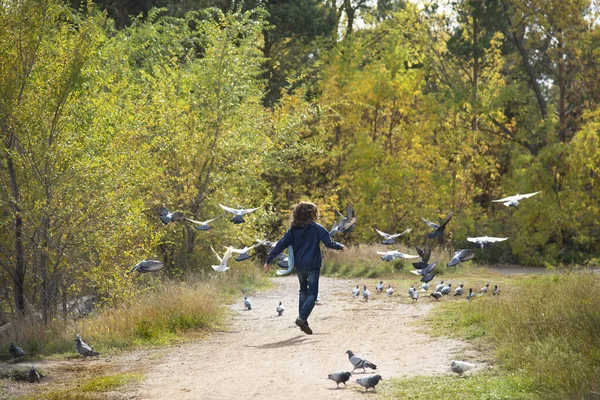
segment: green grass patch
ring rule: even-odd
[[[80,386],[79,390],[83,392],[105,392],[113,390],[121,386],[133,383],[140,380],[142,376],[138,374],[115,374],[113,375],[103,376],[95,378],[91,380]]]

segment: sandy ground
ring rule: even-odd
[[[274,279],[275,288],[252,297],[253,310],[245,311],[241,301],[231,306],[234,316],[230,328],[225,332],[217,332],[209,339],[172,348],[167,356],[155,362],[145,375],[146,379],[136,387],[127,390],[129,396],[138,399],[347,399],[372,398],[372,394],[363,394],[355,379],[374,374],[369,369],[365,375],[358,369],[347,388],[337,390],[334,382],[326,379],[328,374],[337,371],[352,371],[352,366],[344,351],[350,350],[377,365],[376,372],[385,378],[423,375],[452,374],[449,370],[450,361],[456,353],[464,354],[471,351],[466,343],[446,338],[433,338],[419,331],[419,323],[433,305],[426,296],[417,304],[408,304],[405,288],[397,288],[396,296],[389,298],[384,294],[374,295],[370,302],[352,298],[351,289],[357,282],[322,277],[320,285],[321,301],[315,308],[309,322],[315,333],[311,336],[305,335],[293,324],[297,314],[298,281],[294,275]],[[282,317],[277,316],[275,308],[281,300],[287,308]]]

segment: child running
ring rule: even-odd
[[[299,296],[299,316],[295,322],[303,332],[309,335],[313,333],[308,323],[308,319],[314,307],[319,290],[318,288],[322,261],[320,242],[324,243],[326,247],[343,251],[344,246],[332,240],[328,231],[321,225],[315,222],[319,216],[317,205],[309,202],[301,202],[294,208],[291,226],[269,254],[264,265],[264,271],[269,272],[269,263],[288,246],[292,246],[295,264],[300,285]]]

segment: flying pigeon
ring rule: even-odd
[[[168,224],[171,222],[175,222],[184,220],[184,215],[180,212],[169,212],[168,208],[163,206],[158,206],[157,211],[161,220],[164,225]]]
[[[463,286],[465,285],[461,283],[459,287],[455,289],[454,294],[454,296],[462,296],[464,291]]]
[[[338,233],[348,233],[352,230],[356,223],[356,218],[354,214],[353,208],[351,204],[348,204],[346,208],[346,217],[338,211],[338,213],[341,217],[340,222],[335,222],[330,232],[330,236],[334,237],[333,236]]]
[[[439,225],[423,218],[421,218],[428,226],[436,230],[432,231],[434,232],[429,233],[427,237],[432,239],[435,238],[439,237],[443,234],[447,224],[452,218],[452,212],[449,212],[446,217]]]
[[[376,375],[368,377],[363,377],[356,380],[359,384],[365,388],[365,393],[369,388],[373,388],[376,392],[375,387],[379,382],[382,378],[381,375]]]
[[[247,246],[242,249],[240,249],[230,248],[233,253],[239,254],[239,255],[236,259],[236,261],[243,261],[250,258],[250,256],[248,252],[253,249],[264,244],[264,241],[261,241],[256,244],[252,246]]]
[[[435,276],[435,274],[434,273],[430,273],[422,277],[420,281],[426,283],[430,282]]]
[[[468,261],[474,258],[475,257],[475,253],[471,250],[467,249],[463,249],[455,252],[452,259],[448,262],[447,267],[453,267],[459,264],[459,263]]]
[[[469,288],[469,291],[467,295],[466,296],[467,300],[470,300],[475,297],[475,293],[473,292],[472,288]]]
[[[219,206],[228,212],[234,214],[234,217],[229,221],[231,221],[235,224],[240,224],[246,221],[244,219],[243,217],[244,215],[254,211],[258,210],[260,207],[249,209],[236,209],[232,208],[219,204]]]
[[[390,245],[395,243],[395,238],[411,232],[412,230],[413,229],[409,228],[404,231],[400,233],[390,234],[383,232],[375,228],[375,231],[385,239],[379,243],[386,245]]]
[[[382,292],[384,288],[383,282],[381,280],[378,285],[377,283],[376,289],[376,293],[378,294]]]
[[[282,315],[285,310],[285,307],[283,305],[281,301],[280,300],[278,307],[277,306],[276,310],[279,316],[283,316]]]
[[[226,251],[223,256],[222,259],[212,247],[211,245],[211,249],[220,262],[220,265],[212,265],[212,268],[217,272],[223,272],[229,269],[228,265],[227,264],[229,259],[231,258],[233,250],[231,247],[227,247]]]
[[[444,281],[442,280],[439,285],[436,286],[435,292],[441,292],[441,291],[444,287]]]
[[[199,221],[187,218],[185,218],[185,220],[193,224],[194,228],[197,230],[206,231],[212,228],[209,224],[209,223],[216,220],[220,218],[226,214],[221,214],[216,217],[205,221]]]
[[[474,364],[462,361],[458,361],[452,360],[451,365],[451,370],[456,373],[460,376],[461,376],[467,371],[476,367],[476,365]]]
[[[421,269],[414,270],[410,271],[412,273],[416,275],[422,276],[426,276],[432,272],[435,268],[437,265],[437,261],[434,262]]]
[[[22,357],[28,354],[19,347],[14,345],[15,344],[11,342],[9,346],[9,352],[12,358],[14,359]]]
[[[363,297],[366,301],[369,301],[371,297],[371,293],[370,292],[367,288],[365,284],[364,287],[364,288],[362,293]]]
[[[467,241],[474,243],[475,243],[481,248],[488,247],[493,243],[504,241],[508,239],[509,238],[491,237],[485,236],[483,237],[469,237],[468,236]]]
[[[388,287],[386,291],[386,295],[387,293],[388,297],[391,297],[393,295],[394,291],[394,289],[390,286],[392,285],[388,285]]]
[[[243,303],[246,309],[248,310],[252,310],[252,304],[250,300],[246,297],[244,297],[244,301]]]
[[[397,250],[393,251],[389,251],[385,252],[377,251],[377,254],[382,255],[381,259],[385,261],[391,261],[392,259],[405,258],[417,258],[419,257],[415,255],[411,255],[403,253]]]
[[[426,292],[428,291],[429,285],[428,283],[423,283],[421,288],[422,288],[423,291]]]
[[[514,207],[518,205],[520,200],[531,197],[541,192],[539,191],[537,192],[525,194],[519,194],[503,198],[502,199],[492,200],[492,202],[502,202],[505,206],[510,207]]]
[[[146,259],[134,265],[134,267],[129,271],[129,275],[135,271],[141,274],[150,272],[154,272],[158,271],[164,267],[164,263],[158,260]]]
[[[452,289],[451,284],[450,282],[448,285],[444,287],[441,291],[442,295],[448,295],[450,294]]]
[[[422,269],[427,267],[428,266],[428,262],[430,258],[431,252],[431,248],[427,247],[423,249],[416,247],[417,254],[421,257],[421,261],[416,263],[413,263],[413,266],[417,269]]]
[[[30,384],[35,382],[40,383],[40,377],[39,373],[35,370],[34,366],[32,366],[27,375],[27,378]]]
[[[336,382],[338,389],[339,387],[339,383],[344,383],[345,386],[347,386],[346,383],[350,378],[352,374],[351,372],[335,372],[337,373],[329,374],[327,378]]]
[[[352,291],[353,298],[354,297],[358,298],[360,294],[360,292],[359,285],[356,285],[356,289],[355,287]]]
[[[76,349],[78,353],[84,357],[84,361],[89,355],[89,357],[94,356],[99,356],[100,354],[92,349],[89,345],[82,341],[81,336],[82,335],[78,334],[77,333],[75,342],[76,344]]]
[[[486,294],[488,293],[489,283],[485,283],[487,284],[479,290],[479,293],[482,294]]]
[[[442,296],[443,295],[439,292],[437,291],[432,293],[431,292],[430,297],[433,297],[436,301],[440,301],[439,300]]]
[[[349,360],[355,368],[351,371],[354,372],[357,368],[361,368],[363,369],[363,373],[366,372],[365,368],[369,368],[373,370],[374,370],[378,367],[376,365],[370,362],[355,355],[352,351],[349,350],[345,352],[348,354]]]
[[[500,294],[500,290],[496,284],[493,291],[493,295],[495,296],[499,296]]]

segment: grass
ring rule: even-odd
[[[97,377],[88,380],[71,389],[66,389],[52,391],[43,393],[43,398],[50,400],[98,400],[107,398],[106,393],[117,389],[123,386],[139,381],[143,376],[139,374],[121,373]],[[40,398],[41,393],[35,393],[21,397],[22,400],[32,400]]]

